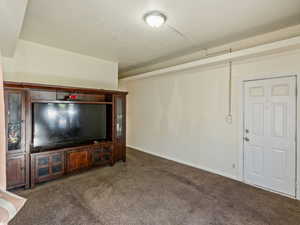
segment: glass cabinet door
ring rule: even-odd
[[[53,179],[55,177],[63,175],[64,171],[64,152],[59,152],[57,153],[45,153],[41,155],[35,156],[34,155],[35,164],[34,169],[35,167],[35,171],[32,172],[32,175],[37,183]]]
[[[125,135],[125,100],[123,96],[117,96],[115,97],[116,105],[116,138],[117,142],[121,143],[124,141]]]
[[[5,92],[6,100],[6,121],[7,127],[6,125],[7,133],[7,150],[12,153],[15,152],[24,151],[24,126],[23,122],[24,120],[25,115],[24,110],[24,95],[22,91],[12,91],[10,90]]]
[[[115,135],[114,152],[113,156],[114,158],[114,162],[121,160],[126,161],[126,110],[126,96],[124,95],[115,95],[114,98],[115,115],[114,119],[115,127]]]
[[[57,154],[53,154],[51,158],[51,171],[52,175],[54,174],[63,173],[63,153],[59,153]]]

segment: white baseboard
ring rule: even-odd
[[[222,171],[216,170],[209,168],[197,165],[190,163],[177,159],[161,154],[151,152],[140,148],[132,145],[128,145],[126,146],[142,152],[159,157],[176,162],[182,164],[193,167],[199,169],[215,174],[222,176],[238,181],[245,183],[242,179],[237,176],[232,175]],[[296,199],[300,200],[300,194],[297,195]],[[295,199],[295,197],[285,195],[283,196],[289,197]],[[282,195],[282,194],[272,191],[271,192]],[[255,185],[248,184],[248,185],[255,186]],[[265,189],[263,189],[269,191],[271,190]]]
[[[222,171],[216,170],[209,168],[197,165],[187,162],[177,159],[164,155],[156,153],[151,152],[140,148],[132,145],[128,145],[126,146],[142,152],[156,156],[169,160],[182,164],[199,169],[212,173],[226,177],[237,181],[241,181],[238,177],[227,173]]]

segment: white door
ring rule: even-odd
[[[244,176],[245,182],[251,184],[263,187],[278,192],[293,196],[295,196],[296,178],[295,180],[296,172],[296,77],[288,77],[286,78],[279,78],[250,81],[245,82],[244,91],[245,102],[244,117]]]

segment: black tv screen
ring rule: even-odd
[[[66,146],[70,146],[78,144],[90,143],[90,142],[103,140],[107,138],[107,106],[99,104],[88,104],[56,103],[33,103],[33,149],[47,149]]]

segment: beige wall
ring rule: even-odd
[[[33,83],[40,83],[56,85],[62,85],[80,87],[111,89],[117,89],[118,83],[118,63],[99,59],[74,53],[26,41],[19,40],[17,46],[14,57],[12,58],[3,58],[4,70],[4,80],[7,81],[28,82]]]
[[[128,145],[150,153],[155,154],[236,179],[241,179],[239,164],[240,160],[240,140],[239,131],[241,124],[241,80],[254,78],[292,74],[300,74],[300,51],[253,59],[251,61],[234,63],[233,68],[233,124],[226,123],[225,118],[228,108],[228,66],[222,65],[217,68],[191,70],[131,81],[120,81],[120,88],[128,90],[128,128],[127,141]],[[300,118],[300,110],[298,110],[298,118]],[[300,175],[300,168],[298,168],[298,175]],[[300,158],[298,153],[298,162]]]
[[[2,72],[1,55],[0,56],[0,189],[6,189],[6,171],[5,167],[6,163],[6,157],[5,134],[4,108],[4,104],[3,85],[3,76]]]

